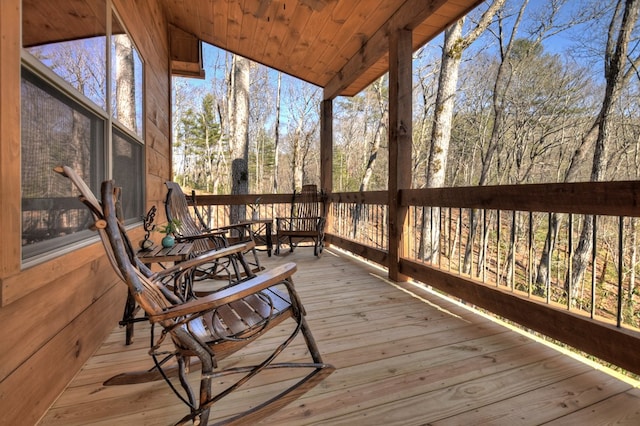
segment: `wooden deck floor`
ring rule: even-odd
[[[354,261],[345,255],[327,249],[320,260],[313,257],[312,250],[299,248],[294,254],[263,259],[269,265],[290,261],[297,262],[296,284],[308,312],[309,322],[326,362],[334,364],[338,369],[312,391],[261,423],[265,425],[469,425],[474,424],[517,425],[556,424],[560,425],[640,424],[640,390],[626,382],[535,341],[427,291],[420,291],[417,297],[388,282],[383,272]],[[40,425],[167,425],[179,420],[188,411],[163,382],[105,387],[101,382],[117,373],[151,366],[147,351],[148,326],[136,324],[136,342],[125,348],[123,331],[117,327],[42,420]],[[281,377],[273,375],[258,379],[223,403],[213,415],[237,411],[237,404],[249,403],[261,394],[271,393]],[[250,357],[261,349],[254,345],[240,356]],[[285,356],[296,357],[296,347]],[[225,362],[238,362],[236,357]]]

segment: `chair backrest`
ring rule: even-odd
[[[180,223],[177,227],[177,232],[179,236],[188,237],[197,237],[208,231],[196,221],[190,212],[186,197],[180,185],[172,181],[166,181],[165,183],[168,189],[167,196],[165,202],[166,215],[169,221],[175,219]],[[194,246],[193,251],[197,253],[207,251],[213,248],[206,239],[193,240]]]
[[[291,207],[291,218],[308,219],[316,219],[324,217],[323,198],[323,194],[317,190],[317,186],[313,184],[302,185],[302,190],[299,192],[294,192],[293,201]],[[297,226],[309,226],[311,230],[315,228],[315,224],[311,222],[302,222]]]
[[[95,220],[93,228],[97,230],[112,266],[121,279],[128,285],[130,292],[141,307],[149,314],[156,314],[181,301],[163,286],[148,279],[150,272],[135,256],[135,250],[127,236],[123,225],[117,215],[119,208],[117,204],[118,191],[111,180],[103,182],[101,190],[101,203],[86,184],[74,170],[66,166],[60,166],[54,170],[71,180],[81,194],[80,199],[90,210]]]

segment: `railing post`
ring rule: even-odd
[[[320,187],[325,193],[327,197],[324,201],[324,211],[326,215],[325,231],[331,232],[333,224],[333,220],[331,208],[331,195],[333,191],[333,103],[332,99],[324,99],[321,104],[321,113],[320,140],[321,144],[320,151]],[[327,241],[325,246],[329,247],[330,245]]]
[[[389,62],[389,171],[388,192],[389,214],[389,257],[388,266],[390,279],[397,281],[406,281],[407,277],[399,272],[399,260],[408,252],[406,231],[405,233],[408,206],[401,204],[400,190],[410,188],[411,180],[411,167],[412,127],[412,31],[401,29],[390,33]]]

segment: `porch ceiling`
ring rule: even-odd
[[[200,75],[201,59],[198,44],[200,40],[321,87],[326,99],[341,95],[351,96],[358,93],[388,70],[389,33],[398,29],[413,30],[413,49],[418,49],[440,33],[451,23],[474,8],[482,0],[176,0],[160,0],[171,28],[172,70],[189,75]],[[59,0],[55,2],[44,2],[36,0],[23,0],[24,23],[23,42],[27,47],[55,41],[71,40],[103,34],[107,24],[95,18],[103,0]]]
[[[476,0],[228,0],[162,0],[169,22],[180,30],[198,39],[324,88],[326,99],[341,95],[355,95],[388,70],[388,43],[390,31],[403,28],[413,30],[413,47],[417,49],[439,34],[451,23],[482,2]]]

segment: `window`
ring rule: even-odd
[[[144,204],[143,199],[138,195],[144,193],[144,171],[143,150],[141,145],[125,133],[115,128],[113,134],[113,177],[117,185],[122,188],[122,203],[123,211],[126,223],[132,223],[140,220],[144,213]]]
[[[74,196],[69,183],[54,174],[52,168],[62,164],[73,166],[94,190],[98,187],[100,177],[105,176],[99,154],[104,151],[104,121],[71,99],[54,90],[31,72],[23,70],[21,93],[22,101],[22,139],[30,143],[22,143],[22,225],[23,259],[41,255],[58,246],[51,241],[63,239],[67,244],[89,236],[87,229],[90,218],[88,212]]]
[[[121,125],[139,137],[143,137],[142,128],[143,118],[142,104],[142,61],[129,36],[117,16],[113,14],[112,18],[113,26],[113,34],[111,38],[112,65],[111,70],[112,92],[112,116]]]
[[[92,220],[88,211],[76,198],[77,194],[68,181],[52,171],[53,167],[64,164],[73,167],[97,194],[103,179],[114,178],[123,189],[123,205],[126,223],[139,222],[144,214],[144,197],[143,92],[143,61],[115,13],[108,13],[110,1],[79,2],[73,7],[87,9],[68,11],[51,9],[50,3],[23,0],[23,58],[21,96],[22,154],[22,263],[40,262],[96,235],[87,229]],[[60,19],[48,19],[52,26],[33,25],[53,13]],[[113,35],[107,34],[107,15],[112,21]],[[112,55],[106,55],[107,49],[111,49]]]

